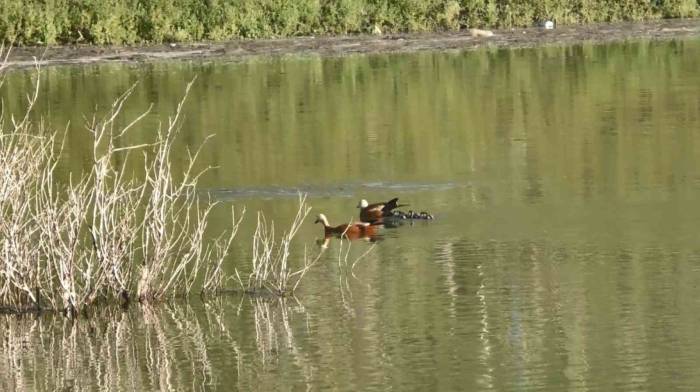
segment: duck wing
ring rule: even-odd
[[[366,212],[375,211],[383,211],[383,210],[386,205],[386,203],[382,202],[378,203],[369,204],[367,207],[363,208],[363,211],[368,211]]]
[[[364,211],[377,211],[388,212],[394,209],[398,206],[397,204],[398,198],[394,198],[386,202],[381,202],[369,204],[367,207],[363,208]]]
[[[406,206],[409,204],[398,204],[398,198],[394,198],[384,203],[383,202],[382,212],[386,215],[390,215],[391,211],[399,207]]]

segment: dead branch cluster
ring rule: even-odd
[[[149,112],[150,108],[125,126],[119,126],[122,108],[135,87],[129,89],[114,102],[106,115],[86,120],[86,141],[91,147],[92,163],[86,172],[58,181],[56,169],[61,159],[64,140],[59,133],[47,130],[43,123],[33,121],[30,114],[39,94],[40,71],[37,67],[35,89],[27,98],[28,109],[21,119],[0,111],[0,308],[20,310],[46,308],[59,309],[73,315],[87,305],[103,300],[151,302],[194,292],[196,282],[201,292],[214,291],[222,287],[231,277],[226,277],[223,264],[242,219],[243,211],[237,215],[233,209],[231,228],[213,239],[207,234],[207,221],[216,203],[196,191],[197,182],[202,173],[194,168],[199,151],[188,154],[184,172],[175,174],[172,166],[173,146],[185,100],[192,84],[188,84],[183,98],[173,115],[159,127],[152,143],[133,145],[128,143],[127,136]],[[268,224],[263,215],[258,214],[258,226],[253,239],[252,272],[245,283],[236,272],[239,283],[246,292],[264,288],[281,295],[294,288],[311,264],[307,262],[301,270],[291,273],[288,266],[291,241],[309,211],[302,196],[297,216],[289,229],[277,243],[274,236],[274,224]],[[126,169],[133,160],[144,166],[134,174]]]

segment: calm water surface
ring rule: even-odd
[[[160,121],[173,112],[187,82],[197,76],[185,110],[179,149],[195,148],[212,132],[217,135],[204,146],[200,164],[217,166],[201,179],[202,190],[223,201],[211,225],[226,228],[230,206],[247,207],[248,215],[226,268],[247,270],[255,211],[261,210],[282,228],[297,210],[296,191],[307,192],[314,213],[324,212],[334,224],[354,218],[359,198],[378,201],[396,196],[413,208],[431,211],[437,219],[385,230],[379,243],[333,241],[319,263],[308,273],[294,299],[255,299],[231,295],[203,302],[198,299],[149,308],[101,309],[93,317],[71,321],[56,316],[0,318],[0,389],[5,390],[452,390],[651,391],[700,389],[700,246],[698,242],[700,219],[700,40],[468,52],[258,60],[242,63],[169,63],[50,68],[43,71],[41,101],[36,109],[54,127],[69,127],[64,174],[88,166],[83,117],[103,110],[132,83],[139,83],[125,111],[125,122],[153,102],[153,112],[132,135],[132,142],[148,141]],[[19,114],[32,74],[17,71],[9,75],[2,93],[6,110]],[[316,254],[322,229],[309,218],[297,237],[294,262],[299,265],[304,248]]]

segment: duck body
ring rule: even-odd
[[[377,233],[378,225],[374,225],[364,222],[343,224],[336,226],[330,226],[327,219],[324,214],[319,214],[315,222],[316,223],[322,223],[324,230],[324,236],[329,237],[334,236],[339,237],[343,236],[349,239],[356,239],[374,237]]]
[[[392,210],[402,206],[398,204],[398,198],[394,198],[386,202],[375,203],[369,204],[365,199],[361,200],[357,207],[360,208],[360,221],[368,223],[380,222],[384,217],[392,216]]]

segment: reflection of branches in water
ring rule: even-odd
[[[310,359],[298,342],[299,328],[305,328],[305,307],[293,297],[266,297],[244,296],[240,305],[219,298],[205,303],[203,309],[195,310],[188,306],[162,305],[133,307],[125,311],[115,308],[105,309],[88,316],[75,319],[44,315],[36,319],[0,316],[0,391],[71,390],[95,390],[110,391],[133,390],[205,390],[217,385],[246,390],[250,386],[278,382],[277,378],[268,378],[260,370],[273,371],[279,359],[294,366],[308,386],[312,385],[316,371]],[[251,304],[251,319],[236,313],[246,303]],[[231,325],[234,320],[244,321],[250,328],[238,328]],[[221,352],[226,352],[225,359],[232,362],[232,366],[223,366]],[[249,338],[250,346],[240,344],[241,340]]]
[[[349,277],[351,276],[356,280],[361,282],[361,280],[355,275],[354,270],[359,261],[361,260],[373,250],[376,244],[372,244],[366,251],[359,256],[351,263],[348,261],[352,243],[351,241],[345,241],[341,238],[339,242],[340,244],[338,251],[338,262],[339,274],[338,274],[340,294],[342,303],[345,309],[350,316],[354,317],[355,315],[354,309],[350,306],[349,299],[352,299],[352,291],[350,286]],[[344,250],[344,243],[347,242],[347,246]]]
[[[284,339],[286,346],[293,358],[295,363],[303,373],[309,389],[311,387],[312,377],[314,373],[310,360],[300,351],[295,339],[293,329],[290,323],[290,313],[305,313],[304,307],[296,298],[291,297],[297,306],[290,307],[285,297],[268,298],[258,297],[250,300],[253,306],[256,335],[256,344],[264,366],[278,358],[277,354],[280,352],[280,340]]]
[[[242,356],[240,347],[234,338],[233,338],[229,329],[224,321],[224,317],[223,306],[221,302],[221,298],[217,298],[216,301],[211,301],[204,304],[208,311],[205,312],[207,319],[207,324],[209,327],[207,332],[211,335],[218,334],[220,342],[219,343],[223,348],[230,347],[235,354],[236,364],[236,378],[240,383],[241,375],[241,368]]]
[[[443,266],[443,271],[445,283],[447,287],[447,293],[450,297],[449,314],[451,319],[455,320],[457,316],[456,306],[458,299],[458,285],[455,278],[456,274],[454,251],[455,243],[455,239],[445,239],[435,244],[435,261]]]
[[[127,318],[116,315],[108,327],[109,333],[101,334],[102,330],[94,328],[93,322],[88,319],[76,324],[70,319],[55,319],[49,316],[43,319],[16,318],[15,316],[5,316],[2,321],[5,326],[1,329],[0,354],[3,359],[0,366],[0,389],[22,391],[64,389],[85,389],[86,385],[80,383],[85,379],[80,372],[85,368],[84,362],[91,363],[94,377],[90,384],[100,386],[101,389],[109,389],[108,384],[114,382],[114,362],[109,359],[114,357],[113,348],[117,346],[116,342],[119,338],[118,330]]]
[[[486,373],[482,374],[479,380],[479,385],[487,389],[493,389],[493,368],[489,365],[492,355],[491,341],[490,337],[491,333],[489,319],[489,315],[487,291],[487,279],[484,273],[483,265],[478,265],[477,267],[479,282],[479,286],[476,293],[479,304],[479,312],[481,326],[479,336],[482,346],[479,355],[480,360],[487,368]]]
[[[222,321],[222,312],[212,311],[205,320],[219,320],[204,327],[191,307],[143,306],[140,311],[125,312],[110,310],[85,318],[74,320],[49,316],[37,319],[19,318],[7,315],[0,322],[0,390],[30,391],[59,389],[120,391],[125,390],[183,390],[202,389],[219,384],[210,357],[214,345],[209,341],[213,331],[219,332],[216,343],[228,345],[238,352],[237,346]]]
[[[349,241],[345,253],[343,253],[343,244],[344,242],[341,238],[338,253],[338,264],[339,272],[338,276],[339,280],[339,286],[342,303],[348,314],[354,317],[356,315],[348,302],[348,298],[352,298],[352,292],[348,280],[347,265],[348,267],[348,258],[351,247],[351,242]]]

